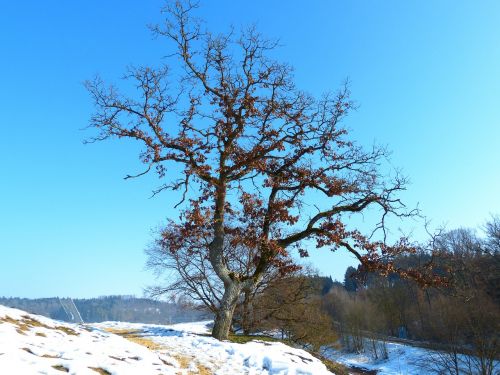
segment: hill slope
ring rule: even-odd
[[[207,322],[187,323],[167,326],[112,322],[81,326],[56,321],[0,305],[0,372],[8,374],[60,374],[65,372],[72,374],[128,374],[202,374],[267,374],[314,375],[331,374],[321,362],[304,351],[287,346],[281,343],[254,341],[244,344],[218,341],[208,336]]]

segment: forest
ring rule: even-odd
[[[139,298],[132,296],[101,296],[103,297],[84,299],[72,299],[81,315],[83,321],[87,323],[109,321],[119,321],[164,324],[187,322],[206,319],[208,315],[198,309],[191,308],[180,300],[179,303],[159,301],[146,298]],[[0,297],[0,305],[11,307],[58,320],[67,321],[71,320],[57,297],[32,299],[15,297]]]

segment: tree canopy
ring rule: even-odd
[[[279,43],[267,39],[251,28],[214,35],[194,15],[198,4],[188,1],[179,1],[165,6],[165,23],[152,27],[156,35],[169,41],[173,49],[170,66],[131,68],[124,78],[135,86],[136,95],[126,96],[114,87],[106,87],[100,77],[86,83],[95,103],[96,111],[89,124],[98,131],[90,142],[112,138],[127,138],[139,141],[144,146],[139,158],[145,165],[144,171],[129,178],[155,171],[164,182],[154,193],[167,189],[180,190],[180,219],[172,220],[163,235],[163,246],[175,253],[197,238],[209,241],[205,247],[192,246],[191,252],[204,252],[224,288],[213,333],[218,339],[227,337],[235,304],[242,291],[256,285],[270,268],[292,269],[296,266],[288,262],[290,251],[295,248],[301,256],[309,255],[304,240],[312,241],[317,248],[343,249],[353,254],[366,269],[384,273],[395,272],[416,279],[424,285],[434,282],[435,278],[428,271],[395,269],[391,257],[414,249],[405,238],[391,245],[386,242],[387,216],[408,217],[418,213],[406,207],[397,194],[406,188],[407,179],[397,173],[393,179],[381,172],[380,166],[388,155],[384,147],[375,147],[365,150],[350,139],[342,121],[354,107],[347,83],[335,93],[326,93],[318,99],[297,88],[294,83],[293,70],[288,64],[273,60],[270,56]],[[370,207],[377,207],[379,218],[368,235],[347,227],[346,222],[350,216],[364,212]],[[226,250],[240,245],[252,252],[252,272],[242,272],[227,262]]]

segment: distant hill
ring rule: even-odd
[[[203,311],[177,303],[171,303],[144,298],[137,298],[133,296],[106,296],[90,299],[75,299],[73,300],[81,315],[82,319],[86,322],[121,321],[145,323],[158,324],[164,324],[197,321],[205,319],[212,319],[211,315]],[[23,310],[28,312],[45,316],[54,319],[65,321],[71,321],[71,319],[65,311],[62,305],[57,297],[51,298],[31,299],[14,297],[12,298],[0,297],[0,305],[6,306]]]

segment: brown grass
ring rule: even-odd
[[[203,365],[197,365],[198,370],[198,374],[201,375],[212,375],[213,373],[213,371],[207,367]]]
[[[100,374],[101,375],[111,375],[111,373],[104,369],[99,367],[100,368],[96,367],[87,367],[90,369]]]
[[[311,352],[309,352],[310,354],[314,356],[318,359],[326,366],[329,371],[337,375],[349,375],[350,373],[349,368],[337,362],[335,362],[320,356],[315,353]]]
[[[108,328],[103,329],[108,332],[122,336],[125,336],[137,334],[141,332],[140,330],[136,329],[126,329]]]
[[[65,372],[69,372],[69,369],[61,365],[55,365],[51,367],[59,371]]]
[[[20,349],[24,350],[30,354],[41,357],[46,358],[52,358],[50,359],[60,358],[60,356],[54,355],[44,354],[40,356],[39,355],[34,353],[30,348],[25,347]]]
[[[194,362],[195,365],[197,369],[197,371],[188,371],[187,375],[212,375],[213,371],[209,368],[196,362],[196,360],[192,357],[185,356],[177,354],[173,354],[172,357],[177,360],[181,368],[181,369],[185,369],[189,368],[190,364]]]
[[[130,341],[146,347],[151,350],[159,350],[163,347],[150,339],[140,336],[140,330],[138,330],[107,328],[106,331],[123,337]]]
[[[119,361],[125,361],[125,358],[116,357],[116,356],[109,355],[108,357]]]
[[[45,354],[40,357],[47,358],[51,358],[55,359],[56,358],[60,358],[60,356],[54,355]]]
[[[283,342],[283,341],[272,337],[261,335],[247,335],[233,334],[229,334],[228,339],[230,341],[234,343],[245,344],[245,343],[258,340],[258,341],[271,342]]]
[[[9,323],[15,325],[17,328],[17,332],[23,334],[28,331],[32,328],[37,327],[48,328],[52,328],[28,316],[22,316],[22,319],[18,320],[12,318],[8,316],[4,316],[6,317],[0,318],[0,323]]]
[[[0,324],[7,323],[15,324],[18,322],[12,318],[8,316],[4,316],[6,317],[0,318]]]
[[[26,347],[21,349],[33,355],[37,355],[29,348]]]
[[[32,329],[36,327],[60,331],[68,335],[80,335],[76,331],[68,327],[62,326],[51,327],[34,319],[27,315],[23,315],[21,319],[17,320],[7,316],[0,318],[0,324],[5,323],[9,323],[14,325],[17,327],[16,331],[20,334],[24,334]],[[46,335],[42,333],[36,333],[37,336],[41,336],[46,337]]]
[[[61,331],[67,334],[67,335],[71,335],[78,336],[79,334],[79,333],[72,329],[68,327],[62,326],[57,326],[54,328],[53,329]]]
[[[171,356],[179,363],[179,364],[182,369],[187,369],[192,361],[192,358],[189,357],[176,354]]]

